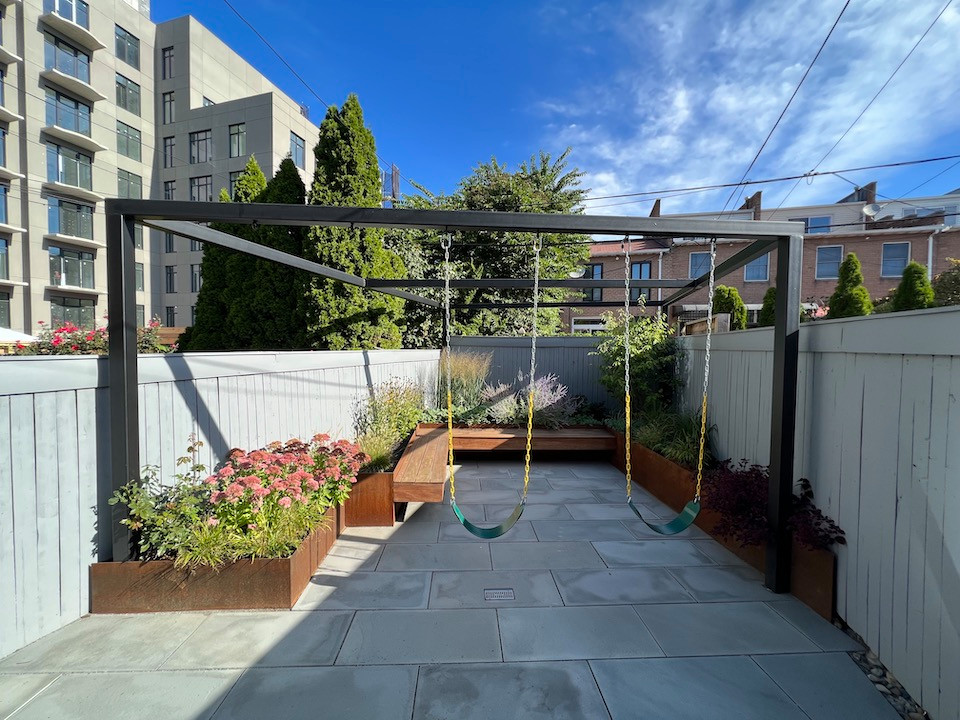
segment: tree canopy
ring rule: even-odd
[[[863,283],[863,276],[860,262],[854,253],[849,253],[840,265],[838,282],[835,290],[828,302],[827,319],[837,318],[863,316],[870,314],[873,310],[873,305],[868,292]]]
[[[902,273],[902,278],[892,298],[892,308],[894,312],[927,308],[934,306],[934,291],[927,276],[926,268],[915,261],[910,261]]]

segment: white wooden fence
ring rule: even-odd
[[[817,505],[845,530],[848,544],[838,548],[838,612],[937,720],[960,717],[960,308],[941,309],[805,324],[801,325],[795,474],[812,480]],[[715,440],[720,456],[766,464],[769,460],[773,334],[770,328],[714,335],[708,418],[717,426]],[[682,340],[689,351],[685,404],[691,410],[698,407],[704,355],[702,335]]]
[[[30,358],[0,357],[0,657],[82,616],[88,609],[88,565],[111,553],[109,522],[98,523],[98,518],[109,518],[110,452],[107,362],[101,358],[66,356]],[[140,356],[139,361],[140,462],[159,466],[162,479],[171,479],[192,432],[205,443],[200,460],[210,468],[233,447],[255,448],[274,440],[311,436],[319,431],[351,438],[355,403],[375,385],[395,377],[415,380],[434,393],[439,353],[428,349],[403,351],[248,353]]]

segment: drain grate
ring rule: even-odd
[[[513,588],[493,588],[484,590],[484,597],[485,601],[510,600],[515,600],[515,593]]]

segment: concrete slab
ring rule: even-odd
[[[457,518],[448,501],[436,503],[408,503],[404,522],[449,522]],[[480,504],[460,504],[461,510],[471,518],[484,519],[484,506]]]
[[[6,718],[21,706],[43,690],[58,678],[59,674],[20,674],[16,675],[0,675],[0,718]]]
[[[762,600],[774,600],[777,596],[764,586],[762,574],[750,567],[684,567],[680,568],[671,568],[671,572],[698,602],[716,602]]]
[[[611,541],[593,542],[594,546],[607,566],[612,568],[617,567],[657,566],[667,567],[674,566],[691,566],[714,565],[713,561],[700,551],[692,541],[672,540],[636,540],[632,541]]]
[[[374,571],[383,549],[383,545],[373,543],[339,539],[325,557],[320,566],[322,570],[345,572],[351,572]]]
[[[251,720],[299,718],[346,718],[388,720],[409,720],[413,705],[417,672],[417,667],[333,667],[319,668],[256,669],[244,673],[215,715],[215,720]]]
[[[822,653],[811,655],[792,655],[760,656],[753,659],[812,720],[832,720],[837,717],[846,720],[898,720],[900,715],[874,686],[846,653]]]
[[[490,549],[494,570],[518,569],[547,569],[598,568],[605,567],[600,557],[589,542],[541,542],[539,543],[503,543],[490,545]]]
[[[564,505],[540,504],[528,504],[525,508],[522,516],[525,521],[544,520],[568,520],[573,518]],[[485,505],[485,517],[494,522],[499,522],[507,518],[514,511],[515,505]]]
[[[510,490],[471,490],[467,489],[461,491],[458,486],[457,495],[458,504],[468,505],[475,504],[516,504],[520,498],[518,490],[514,489]],[[444,495],[449,503],[449,493]]]
[[[639,660],[598,660],[589,662],[613,720],[643,718],[669,718],[673,720],[771,720],[805,720],[805,716],[787,696],[748,657],[719,657],[715,658],[674,658]]]
[[[477,608],[562,606],[562,601],[551,573],[547,570],[527,571],[493,571],[437,572],[433,574],[429,604],[429,608]],[[514,594],[514,600],[485,600],[484,590],[510,588]]]
[[[713,560],[716,564],[724,566],[749,567],[749,565],[732,552],[715,540],[711,538],[695,538],[691,541],[697,545],[698,549]]]
[[[600,720],[609,717],[589,668],[585,662],[542,663],[535,662],[479,665],[427,666],[420,668],[417,696],[413,716],[414,720],[431,720],[453,718],[460,720],[489,720],[493,718],[522,718],[526,720]]]
[[[474,543],[451,543],[444,545],[433,544],[415,545],[393,545],[386,547],[378,565],[378,571],[433,570],[492,570],[488,543],[478,541]]]
[[[625,504],[626,500],[625,488],[621,485],[615,489],[605,490],[594,490],[593,493],[599,502],[609,504]],[[660,503],[654,497],[641,488],[635,485],[632,494],[632,498],[635,504]]]
[[[336,661],[337,665],[497,662],[501,660],[500,640],[495,609],[442,610],[424,611],[358,611]]]
[[[430,583],[430,574],[426,572],[382,572],[332,573],[316,573],[295,606],[295,610],[409,609],[426,607]]]
[[[821,648],[826,651],[839,651],[846,652],[863,651],[865,647],[841,630],[824,619],[803,603],[793,598],[768,602],[770,607],[790,622]]]
[[[341,536],[341,539],[359,542],[374,543],[429,543],[436,542],[439,534],[439,522],[419,522],[417,523],[395,523],[393,527],[355,527],[347,528]]]
[[[143,615],[98,615],[88,616],[46,636],[0,661],[0,671],[43,672],[65,671],[76,672],[114,670],[155,670],[208,617],[207,613],[159,613]]]
[[[567,503],[566,507],[574,519],[579,520],[636,520],[635,513],[623,502],[614,504],[610,503],[591,503],[585,504]]]
[[[534,521],[533,526],[538,538],[542,541],[572,541],[581,540],[592,541],[615,540],[634,540],[634,536],[618,521],[610,520],[574,520],[572,521]]]
[[[517,491],[521,490],[523,485],[522,474],[515,475],[497,474],[485,476],[480,479],[480,489],[484,491],[502,490],[509,491]],[[531,483],[535,480],[532,475]]]
[[[193,720],[208,720],[239,677],[237,671],[221,670],[197,672],[129,672],[121,675],[106,673],[63,675],[16,714],[17,720],[47,720],[65,718],[73,720],[141,720],[145,717],[158,718],[189,718]]]
[[[574,475],[581,478],[604,478],[617,480],[621,480],[625,477],[623,473],[610,463],[596,462],[580,462],[576,463],[569,463],[568,466]]]
[[[691,598],[674,578],[663,568],[638,568],[633,569],[599,570],[558,570],[553,573],[565,605],[589,605],[647,603],[687,603]]]
[[[739,602],[734,603],[681,604],[667,605],[643,605],[636,608],[638,613],[667,656],[734,655],[800,652],[818,652],[819,648],[791,624],[762,602]]]
[[[630,606],[610,607],[516,608],[498,610],[504,661],[557,660],[662,656],[663,652]]]
[[[590,490],[586,489],[577,488],[558,490],[560,489],[549,489],[542,486],[535,486],[531,483],[531,488],[528,494],[527,504],[536,504],[591,503],[596,501],[596,498]]]
[[[353,616],[353,612],[293,613],[286,611],[269,612],[218,613],[206,618],[193,634],[162,664],[162,669],[242,668],[258,666],[332,665]]]
[[[614,490],[623,482],[623,478],[599,477],[587,477],[572,476],[568,477],[550,477],[547,481],[550,486],[557,490],[563,490],[584,489],[594,491],[601,491]]]
[[[520,520],[506,533],[497,538],[481,540],[484,542],[492,542],[518,541],[537,542],[537,537],[534,532],[531,522]],[[482,541],[472,534],[459,522],[441,524],[439,542],[476,542]],[[494,527],[499,520],[483,521],[482,527]],[[480,523],[480,521],[467,515],[467,519]]]

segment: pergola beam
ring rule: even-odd
[[[535,282],[531,279],[493,278],[484,279],[450,279],[450,288],[457,289],[533,289]],[[539,279],[540,288],[568,288],[572,289],[591,288],[611,288],[624,289],[626,280],[616,279],[599,279],[577,278],[575,279]],[[444,281],[440,279],[367,279],[367,287],[372,289],[391,288],[444,288]],[[630,279],[630,288],[684,288],[691,282],[686,279]]]
[[[778,239],[758,239],[745,248],[739,251],[729,258],[718,264],[715,269],[715,278],[720,278],[758,258],[778,247]],[[697,291],[709,287],[709,271],[695,279],[684,284],[683,289],[663,299],[662,304],[666,306],[673,304]],[[786,223],[798,226],[800,223]]]

